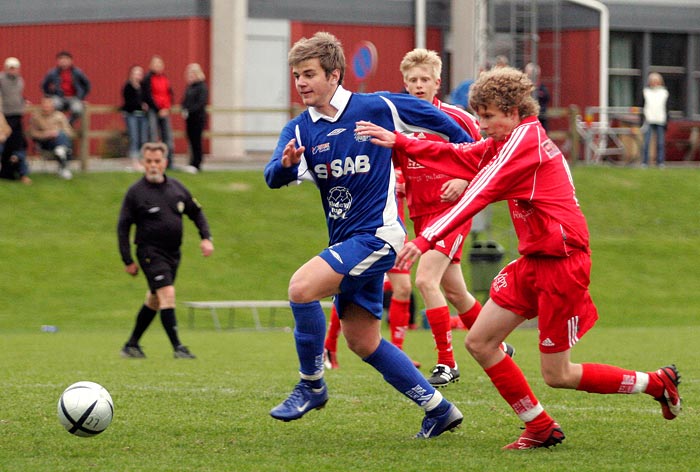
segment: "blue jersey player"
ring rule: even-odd
[[[404,244],[405,230],[398,217],[395,196],[395,181],[390,150],[373,145],[366,139],[353,133],[358,120],[368,120],[391,129],[438,134],[453,142],[472,141],[450,117],[428,103],[406,94],[358,94],[347,91],[341,86],[345,70],[345,59],[341,44],[332,34],[321,32],[294,43],[288,57],[297,90],[308,109],[285,126],[273,155],[265,170],[266,182],[272,189],[307,180],[316,184],[320,191],[328,227],[329,247],[300,267],[291,278],[288,293],[295,321],[294,335],[300,366],[301,379],[287,399],[271,410],[271,417],[284,421],[297,420],[309,411],[324,407],[329,398],[324,376],[323,353],[326,318],[318,300],[332,296],[341,320],[342,331],[350,349],[382,374],[388,383],[426,411],[418,438],[430,438],[460,426],[463,414],[431,386],[402,351],[380,336],[384,275],[394,264],[396,254]]]

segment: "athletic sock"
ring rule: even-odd
[[[600,364],[586,363],[582,365],[582,375],[577,390],[585,391],[590,393],[609,394],[631,394],[644,392],[650,384],[650,375],[610,365]]]
[[[383,375],[384,379],[398,391],[427,411],[432,411],[443,406],[443,399],[441,395],[414,366],[412,362],[405,353],[383,338],[374,353],[363,359],[367,363],[371,365]]]
[[[318,380],[322,377],[323,367],[323,354],[326,319],[319,300],[307,303],[298,303],[290,302],[295,321],[294,335],[297,353],[300,365],[300,373],[304,379],[317,381],[318,385],[313,386],[317,387],[323,384]]]
[[[430,325],[433,336],[438,353],[438,359],[437,363],[446,365],[451,368],[456,367],[453,350],[452,341],[452,334],[450,326],[450,315],[448,306],[443,306],[426,310],[426,316]]]
[[[166,308],[160,310],[160,316],[162,324],[171,343],[174,349],[178,347],[181,344],[178,336],[177,329],[177,324],[175,312],[175,308]]]
[[[475,303],[470,309],[463,313],[460,313],[459,316],[462,322],[468,330],[472,327],[478,316],[482,308],[481,303],[475,299]]]
[[[157,312],[144,304],[139,311],[136,318],[136,323],[127,345],[134,346],[138,346],[140,339],[155,317]]]
[[[336,309],[333,303],[329,317],[329,323],[325,341],[324,348],[332,352],[336,352],[338,339],[341,329],[339,317]]]
[[[405,335],[407,330],[410,316],[410,300],[399,300],[392,297],[389,308],[389,324],[391,336],[391,342],[400,349],[403,349],[403,344],[405,339]]]
[[[503,360],[484,370],[500,394],[531,431],[542,431],[548,428],[552,424],[553,420],[546,412],[535,396],[521,370],[509,356],[504,356]]]

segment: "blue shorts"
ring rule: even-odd
[[[342,319],[343,310],[349,303],[354,303],[372,314],[380,320],[383,312],[383,290],[384,274],[393,267],[396,257],[394,249],[386,242],[372,235],[366,234],[359,234],[345,241],[336,244],[326,249],[319,254],[332,268],[336,272],[344,276],[340,286],[340,292],[335,298],[334,302],[338,314]]]

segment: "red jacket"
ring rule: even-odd
[[[507,200],[515,231],[519,241],[518,252],[523,255],[566,257],[574,250],[589,251],[589,235],[585,218],[576,199],[574,186],[567,162],[558,148],[548,137],[536,117],[530,117],[523,120],[504,141],[497,143],[491,138],[473,143],[455,144],[416,140],[397,134],[396,149],[404,151],[420,163],[471,181],[467,190],[458,202],[434,220],[414,242],[423,253],[451,231],[460,226],[492,202]]]

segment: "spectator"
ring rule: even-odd
[[[61,112],[55,109],[53,97],[42,97],[39,110],[34,112],[30,119],[29,135],[37,144],[42,150],[50,152],[58,161],[59,165],[59,176],[67,180],[72,179],[72,174],[68,166],[68,162],[72,154],[72,139],[74,136],[74,132],[65,115]]]
[[[536,64],[532,63],[528,63],[526,66],[524,71],[535,86],[535,90],[534,93],[540,107],[538,118],[544,129],[548,132],[548,122],[546,114],[550,99],[550,94],[548,89],[541,81],[540,67]]]
[[[73,58],[71,53],[67,51],[60,51],[56,56],[57,66],[48,71],[41,84],[41,87],[44,94],[53,98],[54,102],[54,109],[61,111],[68,111],[70,116],[69,123],[73,126],[77,119],[83,115],[84,111],[84,101],[90,91],[91,84],[84,72],[73,64]]]
[[[144,100],[143,95],[142,81],[144,76],[144,72],[141,66],[135,65],[130,68],[128,78],[122,89],[123,103],[121,109],[125,119],[129,142],[129,156],[131,159],[133,168],[142,172],[142,167],[139,161],[140,150],[143,144],[147,142],[149,133],[147,112],[148,106]]]
[[[173,159],[174,145],[170,113],[174,99],[174,95],[169,78],[164,74],[165,64],[161,56],[154,55],[151,59],[148,72],[145,77],[142,84],[143,90],[143,97],[148,106],[148,115],[150,131],[150,140],[155,141],[159,140],[167,145],[168,151],[168,168],[172,168],[173,164]]]
[[[14,57],[8,57],[4,64],[4,71],[0,73],[0,95],[2,102],[2,112],[12,132],[5,142],[2,151],[0,177],[11,179],[19,178],[21,182],[28,184],[32,182],[29,176],[29,169],[26,159],[26,140],[23,127],[23,116],[25,111],[24,80],[20,73],[20,61]]]
[[[661,168],[665,166],[665,133],[668,119],[667,106],[669,96],[669,92],[665,87],[663,77],[658,72],[651,72],[648,76],[647,87],[643,89],[644,103],[644,146],[642,167],[647,167],[649,163],[650,146],[652,134],[656,134],[656,165]]]
[[[203,158],[202,141],[202,135],[206,122],[206,107],[208,99],[208,90],[205,81],[205,75],[200,65],[196,63],[191,63],[186,67],[185,76],[187,85],[182,103],[182,113],[186,123],[186,129],[187,137],[190,147],[191,156],[189,165],[185,167],[185,171],[192,173],[197,173],[201,170],[201,166]]]
[[[164,143],[145,143],[142,149],[142,165],[145,170],[145,176],[131,186],[124,197],[117,226],[119,249],[127,273],[136,277],[140,266],[147,280],[149,289],[144,303],[140,309],[130,338],[120,351],[123,358],[144,358],[145,354],[139,345],[140,339],[159,311],[162,324],[171,343],[175,359],[195,359],[194,355],[181,343],[178,335],[175,311],[176,304],[174,283],[180,260],[180,250],[183,234],[182,214],[189,216],[196,226],[201,238],[199,246],[203,257],[211,256],[214,249],[208,223],[199,203],[179,181],[165,175],[167,163],[167,149]],[[138,264],[133,260],[130,244],[130,231],[133,224],[137,227],[134,239]]]

